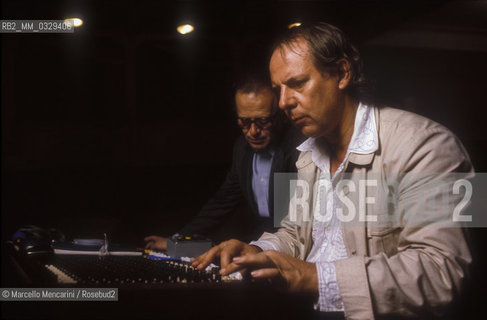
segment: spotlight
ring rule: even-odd
[[[185,34],[192,33],[190,32],[194,31],[194,27],[193,26],[189,24],[184,24],[186,25],[181,25],[177,27],[177,30],[179,33],[184,35]]]
[[[297,22],[293,23],[289,25],[288,24],[288,29],[293,29],[291,28],[297,27],[301,25],[301,22]]]
[[[83,25],[83,20],[82,20],[78,18],[69,18],[64,20],[66,21],[64,22],[68,22],[75,27],[81,27],[79,26]]]

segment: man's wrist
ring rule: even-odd
[[[305,286],[304,290],[319,295],[319,287],[318,274],[317,267],[316,263],[310,263],[306,262],[308,268],[308,272],[305,273],[305,282],[304,280]]]

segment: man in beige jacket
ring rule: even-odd
[[[444,127],[418,115],[390,108],[380,108],[363,103],[362,88],[364,80],[359,53],[339,29],[323,22],[291,29],[276,43],[270,62],[272,84],[279,96],[279,106],[308,139],[297,149],[302,152],[297,162],[298,176],[296,191],[290,204],[289,213],[275,234],[264,233],[258,241],[247,244],[234,240],[221,243],[193,261],[194,267],[203,268],[218,256],[221,261],[221,273],[226,274],[248,267],[255,278],[283,278],[290,290],[313,293],[317,296],[316,308],[325,312],[343,312],[346,319],[372,319],[376,316],[392,315],[413,316],[442,312],[461,291],[471,260],[470,252],[460,224],[466,217],[460,211],[463,197],[459,185],[465,186],[473,172],[469,157],[456,137]]]

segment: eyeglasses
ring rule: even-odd
[[[257,127],[261,129],[265,129],[269,128],[272,124],[273,116],[269,117],[255,118],[256,119],[250,118],[238,117],[238,124],[242,130],[243,129],[248,130],[251,126],[252,123],[256,125]]]

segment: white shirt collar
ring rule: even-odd
[[[361,103],[359,103],[356,114],[353,134],[347,150],[347,158],[349,153],[368,154],[374,152],[378,149],[378,136],[374,112],[374,108]],[[301,152],[310,151],[312,152],[312,160],[322,171],[327,170],[329,171],[329,159],[328,152],[316,144],[316,138],[309,138],[296,148]]]

